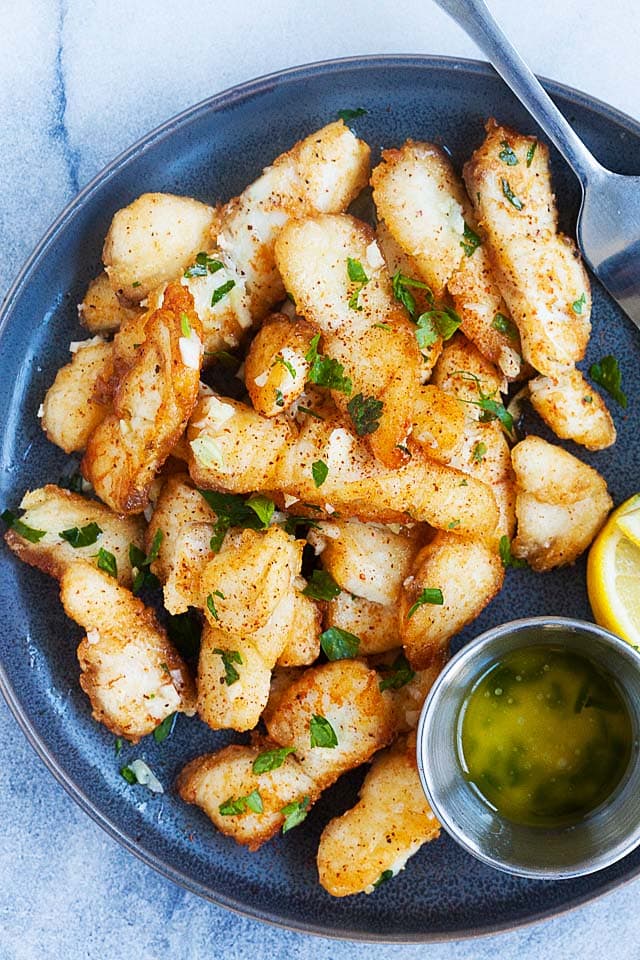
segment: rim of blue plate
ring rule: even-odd
[[[0,691],[24,735],[46,767],[74,801],[109,835],[144,863],[190,892],[233,912],[281,928],[331,939],[376,943],[415,943],[442,942],[484,938],[500,933],[531,926],[551,917],[565,914],[585,904],[596,900],[637,878],[640,873],[640,865],[623,878],[609,881],[596,890],[576,896],[560,907],[552,907],[515,922],[506,920],[475,930],[413,934],[405,936],[375,934],[364,930],[351,930],[348,937],[341,931],[292,920],[286,921],[224,894],[213,895],[208,888],[148,851],[127,836],[109,819],[64,770],[35,730],[0,661]],[[340,71],[357,70],[381,66],[463,72],[486,76],[498,76],[489,64],[480,60],[433,55],[405,54],[356,56],[309,63],[268,74],[228,88],[181,111],[144,135],[105,166],[63,209],[37,244],[7,292],[0,307],[0,339],[11,316],[14,304],[58,233],[83,203],[113,177],[130,160],[171,134],[176,128],[204,113],[215,111],[267,91],[277,85]],[[543,77],[539,77],[547,91],[602,116],[640,138],[640,122],[605,102],[572,87]]]

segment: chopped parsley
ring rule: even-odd
[[[82,528],[76,527],[60,531],[59,536],[74,548],[81,548],[95,544],[98,538],[103,532],[101,527],[96,522],[91,522]]]
[[[256,513],[264,528],[268,527],[272,519],[275,509],[275,504],[271,499],[261,494],[254,494],[246,501],[246,505]]]
[[[83,493],[83,477],[79,472],[75,472],[69,476],[61,477],[58,481],[58,486],[64,488],[68,489],[76,493]]]
[[[501,560],[504,568],[507,569],[511,567],[515,569],[526,567],[527,565],[526,560],[513,557],[511,549],[511,543],[507,535],[503,535],[500,539],[499,544],[499,551]]]
[[[211,299],[211,306],[214,306],[235,287],[235,280],[229,280],[214,290]]]
[[[481,388],[481,381],[479,377],[469,372],[462,372],[463,379],[475,381],[480,400],[464,400],[463,402],[477,406],[482,411],[479,418],[480,422],[488,422],[497,419],[505,432],[511,439],[515,438],[513,416],[508,412],[501,401],[494,399],[493,394],[484,394]]]
[[[347,405],[347,409],[353,423],[358,436],[365,436],[374,432],[379,428],[379,422],[383,408],[383,401],[377,399],[373,397],[366,397],[360,392],[350,400]]]
[[[321,460],[317,460],[312,465],[312,473],[315,486],[319,488],[326,480],[329,472],[327,464]]]
[[[363,288],[370,281],[362,266],[361,262],[348,256],[347,258],[347,272],[350,281],[358,285],[349,298],[348,305],[350,309],[358,310],[362,310],[362,306],[358,302],[359,295]]]
[[[615,399],[621,407],[626,409],[627,405],[627,398],[621,387],[622,377],[618,361],[613,355],[607,355],[597,362],[591,365],[589,369],[589,374],[594,381],[605,389],[613,399]]]
[[[324,356],[318,352],[318,345],[320,338],[320,334],[316,334],[311,341],[309,349],[305,356],[306,361],[312,364],[306,378],[308,382],[344,393],[348,395],[352,392],[352,380],[344,375],[344,369],[342,364],[335,360]]]
[[[137,777],[134,771],[128,766],[124,766],[120,768],[120,773],[123,778],[131,785],[138,783]]]
[[[213,652],[221,657],[225,671],[225,676],[224,681],[229,687],[240,679],[239,674],[233,665],[235,663],[242,665],[243,661],[240,653],[235,650],[224,650],[221,648],[214,648]]]
[[[388,689],[397,690],[409,683],[415,676],[415,672],[410,666],[405,655],[402,651],[395,659],[390,666],[384,665],[378,667],[379,672],[389,674],[379,681],[379,690],[383,692]]]
[[[481,238],[465,221],[464,226],[463,239],[460,243],[466,256],[469,257],[473,255],[475,251],[482,243]]]
[[[150,570],[150,566],[158,557],[160,548],[163,538],[163,532],[159,528],[154,535],[148,556],[132,542],[129,546],[129,558],[132,568],[136,570],[133,582],[132,591],[136,596],[142,588],[154,588],[158,586],[159,582],[157,578]]]
[[[97,567],[117,579],[117,562],[114,554],[101,547],[98,552],[97,557]]]
[[[192,609],[185,612],[173,615],[167,614],[167,632],[170,639],[182,656],[189,658],[195,658],[199,651],[202,626],[200,620]]]
[[[392,869],[383,870],[377,880],[373,883],[373,887],[377,889],[379,887],[384,883],[391,879],[394,875]]]
[[[406,617],[407,620],[411,618],[419,607],[426,604],[439,605],[443,605],[444,601],[442,590],[439,588],[424,588],[410,608]]]
[[[218,806],[219,812],[221,816],[235,816],[243,814],[248,809],[255,813],[259,814],[263,813],[264,807],[262,799],[257,789],[244,797],[230,798]]]
[[[512,340],[518,340],[518,331],[514,323],[510,319],[500,312],[497,312],[492,322],[492,327],[502,334],[508,337]]]
[[[286,817],[282,827],[282,833],[284,834],[300,824],[306,818],[310,804],[310,797],[306,794],[301,800],[292,802],[283,807],[280,812]]]
[[[335,732],[330,722],[324,716],[313,714],[311,718],[309,726],[310,732],[310,743],[311,747],[330,748],[335,748],[338,744],[338,740]]]
[[[170,737],[174,730],[177,718],[177,712],[174,712],[166,717],[153,731],[153,736],[156,743],[160,744]]]
[[[272,367],[278,364],[284,366],[294,380],[296,380],[297,372],[294,366],[281,355],[283,354],[278,354],[273,362]]]
[[[309,415],[319,420],[324,420],[325,418],[323,416],[312,409],[301,404],[298,404],[297,410],[302,413]]]
[[[323,600],[328,601],[334,599],[340,594],[341,590],[329,573],[325,570],[318,569],[314,569],[307,585],[302,592],[304,595],[317,600]]]
[[[210,547],[213,552],[219,552],[228,529],[234,526],[247,529],[262,530],[269,524],[264,523],[256,508],[249,505],[249,500],[255,499],[251,497],[246,499],[239,495],[199,489],[199,492],[216,515]]]
[[[216,596],[222,599],[225,599],[225,595],[219,590],[216,590],[211,593],[209,593],[206,599],[206,604],[209,611],[216,621],[220,619],[215,605],[214,596]]]
[[[447,524],[447,528],[448,530],[452,530],[458,527],[461,523],[460,519],[456,519]]]
[[[419,280],[411,278],[402,274],[398,269],[392,278],[392,288],[395,299],[402,303],[408,311],[412,319],[414,319],[417,311],[415,299],[411,292],[411,288],[420,289],[424,290],[427,301],[432,305],[436,302],[431,290],[427,284]]]
[[[518,164],[518,158],[508,142],[506,140],[501,142],[502,149],[498,155],[499,157],[506,165],[513,166]]]
[[[240,366],[241,360],[226,350],[206,351],[205,349],[204,354],[207,356],[213,357],[222,365],[229,369],[235,369]]]
[[[426,349],[431,346],[440,338],[445,341],[451,338],[462,322],[461,318],[452,308],[444,307],[445,308],[430,310],[420,315],[417,320],[416,338],[420,349]]]
[[[290,514],[287,518],[283,526],[283,530],[293,536],[297,536],[298,527],[303,526],[315,527],[316,529],[319,525],[318,522],[308,517]]]
[[[183,312],[181,315],[181,331],[184,338],[190,338],[191,334],[191,325],[187,314]]]
[[[199,252],[196,257],[195,263],[186,270],[184,274],[185,278],[200,277],[205,276],[209,273],[212,274],[223,268],[223,264],[221,261],[211,257],[205,252]]]
[[[36,529],[29,526],[19,519],[16,514],[9,510],[4,510],[0,516],[4,522],[20,536],[32,543],[37,543],[45,536],[46,531]]]
[[[280,747],[265,751],[259,754],[254,761],[252,767],[252,772],[257,775],[277,769],[283,764],[287,756],[295,751],[293,747]]]
[[[526,158],[526,166],[530,168],[532,161],[533,161],[537,146],[537,141],[534,141],[529,147],[527,151]]]
[[[123,745],[123,738],[119,737],[115,741],[114,746],[114,750],[116,758],[121,753]]]
[[[523,209],[524,205],[520,199],[513,193],[513,192],[507,179],[502,178],[501,182],[502,184],[502,191],[506,199],[519,211]]]
[[[581,297],[572,303],[572,309],[574,313],[581,316],[586,305],[586,295],[584,291],[580,296]]]
[[[487,446],[482,442],[477,442],[474,446],[472,453],[472,458],[474,462],[481,463],[484,459],[487,452]]]
[[[275,390],[275,402],[276,406],[280,407],[284,407],[285,402],[283,393],[281,389],[277,388]]]
[[[333,661],[352,658],[356,656],[361,642],[359,637],[338,627],[331,626],[320,635],[321,648],[329,660]]]
[[[346,122],[367,114],[367,110],[363,108],[359,107],[354,109],[343,109],[338,111],[337,114],[338,118]]]

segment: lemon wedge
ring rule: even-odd
[[[591,547],[587,567],[587,587],[589,599],[596,622],[636,646],[640,646],[640,495],[636,495],[624,503],[613,512]]]

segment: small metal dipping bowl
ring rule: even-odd
[[[526,877],[564,880],[607,868],[640,845],[640,656],[634,648],[610,632],[590,622],[564,618],[537,617],[512,621],[487,631],[465,646],[447,665],[437,679],[424,704],[417,731],[417,760],[421,782],[431,807],[447,832],[471,854],[499,870]],[[581,654],[608,673],[616,683],[628,709],[633,731],[631,755],[627,770],[608,799],[575,824],[554,828],[520,825],[498,814],[477,794],[465,778],[457,744],[459,713],[471,688],[489,666],[513,650],[544,643]]]

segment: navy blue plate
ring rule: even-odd
[[[91,720],[87,701],[79,688],[75,649],[81,633],[61,612],[55,581],[23,565],[5,550],[0,553],[0,679],[4,695],[31,744],[72,797],[115,838],[149,864],[195,893],[254,917],[326,936],[395,941],[427,941],[483,934],[536,920],[586,901],[640,872],[640,850],[603,873],[558,883],[519,879],[494,871],[467,855],[445,836],[419,851],[404,872],[371,895],[338,900],[325,893],[317,882],[315,860],[318,837],[327,820],[353,803],[363,773],[356,772],[335,785],[313,809],[304,827],[252,854],[217,833],[198,809],[180,803],[171,787],[185,761],[228,740],[194,719],[179,718],[174,735],[160,747],[151,738],[115,758],[113,737]],[[57,368],[68,360],[68,341],[83,338],[74,307],[99,267],[102,241],[114,212],[144,191],[174,191],[215,203],[240,191],[271,160],[298,139],[335,118],[339,109],[362,107],[368,111],[353,126],[377,151],[410,137],[443,143],[459,167],[483,137],[483,120],[490,116],[534,134],[537,126],[487,65],[470,61],[422,57],[376,57],[339,61],[297,68],[237,87],[190,109],[151,133],[106,168],[62,214],[30,259],[7,298],[0,327],[0,346],[3,365],[0,394],[3,423],[0,505],[15,507],[24,491],[69,472],[69,459],[45,440],[35,414]],[[610,452],[590,455],[574,450],[604,473],[616,503],[637,491],[640,473],[637,441],[640,370],[637,332],[598,285],[594,284],[594,332],[586,365],[608,352],[619,357],[629,401],[628,414],[614,409],[619,441]],[[573,567],[543,577],[526,571],[510,572],[504,591],[457,643],[512,617],[549,614],[589,618],[582,562]],[[546,86],[599,160],[618,172],[640,174],[640,125],[611,108],[556,83]],[[578,184],[555,152],[552,164],[563,229],[572,232],[579,200]],[[168,790],[162,798],[128,785],[119,775],[120,764],[144,756]]]

